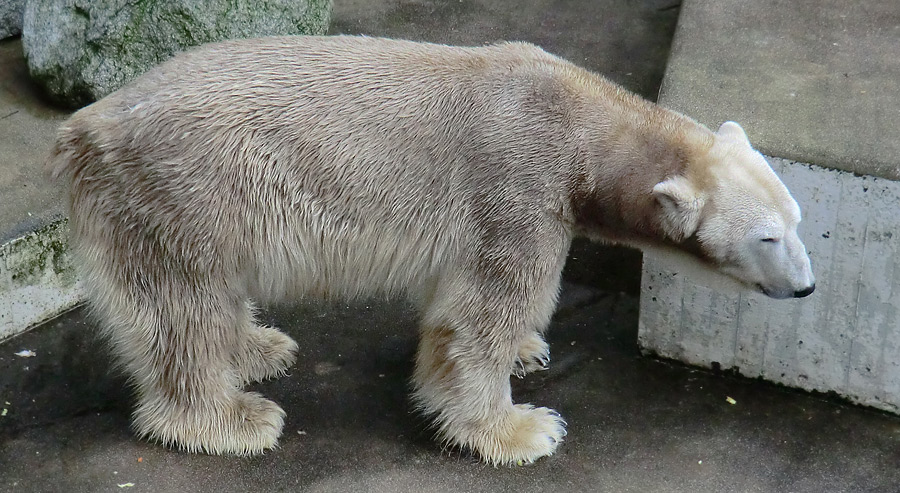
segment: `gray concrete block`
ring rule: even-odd
[[[766,0],[684,0],[659,100],[663,105],[689,115],[712,127],[731,119],[742,124],[756,147],[768,154],[869,175],[900,179],[897,157],[900,153],[900,139],[887,137],[900,124],[900,21],[900,3],[895,0],[868,0],[851,4],[840,0],[802,1]]]
[[[63,212],[64,191],[45,180],[42,169],[59,125],[69,113],[51,107],[43,101],[28,76],[20,39],[0,40],[0,340],[13,336],[67,309],[76,303],[78,297],[74,289],[74,278],[65,248],[64,222],[58,222]]]
[[[805,217],[799,231],[810,253],[819,288],[812,297],[795,300],[770,300],[763,295],[738,289],[734,283],[675,255],[645,254],[644,261],[638,342],[646,351],[700,366],[721,368],[807,390],[832,391],[855,402],[894,412],[900,411],[900,335],[897,313],[900,302],[900,217],[893,212],[900,200],[900,182],[859,175],[773,158],[772,164],[801,206]]]

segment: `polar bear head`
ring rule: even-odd
[[[815,282],[806,248],[798,236],[797,230],[801,217],[799,206],[773,171],[763,156],[752,148],[742,128],[734,122],[725,122],[715,134],[712,149],[698,162],[693,164],[682,174],[658,183],[653,189],[653,194],[662,208],[661,226],[669,237],[715,267],[719,271],[773,298],[805,297],[815,290]]]

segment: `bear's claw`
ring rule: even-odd
[[[550,362],[549,347],[539,333],[533,332],[520,344],[517,358],[512,373],[519,378],[523,378],[526,374],[534,371],[547,370]]]

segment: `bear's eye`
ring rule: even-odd
[[[777,243],[779,240],[775,238],[771,238],[771,237],[769,238],[764,238],[761,240],[762,242],[771,243]]]

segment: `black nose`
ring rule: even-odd
[[[807,288],[799,291],[795,291],[794,293],[794,297],[796,298],[800,298],[808,296],[814,292],[815,288],[815,283]]]

